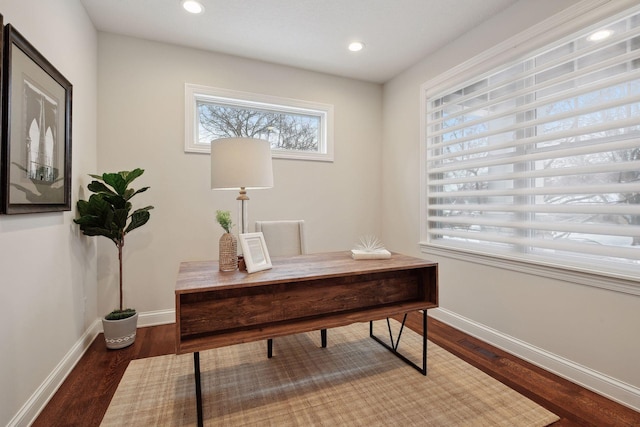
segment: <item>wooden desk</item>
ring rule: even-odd
[[[353,260],[348,252],[333,252],[272,259],[273,269],[249,274],[240,271],[220,272],[217,262],[210,261],[181,263],[176,285],[176,353],[194,353],[194,362],[199,425],[202,421],[202,411],[199,374],[199,351],[230,345],[304,332],[387,318],[417,310],[423,310],[424,343],[422,372],[426,375],[426,309],[438,307],[438,284],[437,263],[397,254],[386,260]],[[389,346],[374,338],[396,354],[397,344]]]

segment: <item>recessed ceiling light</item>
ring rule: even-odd
[[[200,14],[204,12],[204,6],[199,1],[193,0],[182,0],[182,7],[188,12],[194,14]]]
[[[609,30],[600,30],[590,35],[588,38],[589,41],[598,41],[603,40],[607,38],[613,34],[613,31]]]
[[[353,52],[357,52],[363,49],[364,47],[364,43],[360,42],[353,42],[349,44],[348,49]]]

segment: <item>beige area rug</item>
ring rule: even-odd
[[[320,331],[274,339],[274,358],[267,359],[265,341],[232,346],[200,353],[205,425],[214,426],[533,426],[546,426],[560,418],[434,344],[428,343],[428,373],[426,377],[403,362],[368,336],[369,325],[361,323],[328,330],[328,348],[320,348]],[[102,426],[184,426],[196,424],[195,392],[192,354],[172,355],[136,360],[130,363],[102,422]],[[422,337],[407,328],[403,334],[399,350],[421,365]],[[375,333],[379,336],[388,336],[385,322],[376,322]]]

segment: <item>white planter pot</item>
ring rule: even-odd
[[[103,317],[102,321],[106,345],[108,349],[118,349],[126,347],[134,343],[136,336],[138,313],[133,316],[125,319],[117,320],[107,320]]]

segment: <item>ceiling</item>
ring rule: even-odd
[[[201,0],[205,7],[204,15],[192,15],[183,11],[179,0],[81,0],[97,30],[229,54],[373,82],[383,83],[480,23],[510,6],[519,0]],[[356,54],[347,50],[347,45],[354,40],[365,42],[365,48]]]

